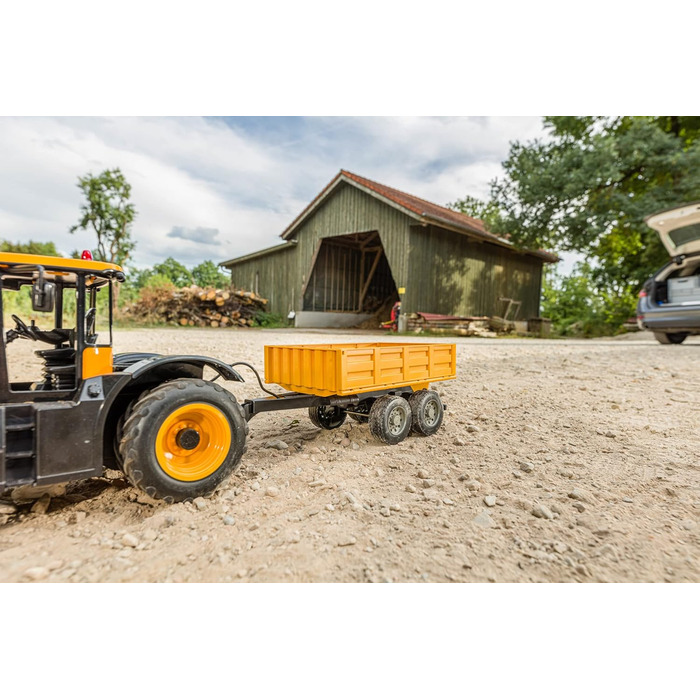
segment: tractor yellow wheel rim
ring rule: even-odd
[[[178,408],[166,417],[158,431],[156,438],[155,450],[158,463],[166,474],[179,481],[195,481],[203,479],[214,473],[221,466],[229,452],[231,444],[231,430],[228,420],[222,411],[212,405],[203,403],[191,403]]]

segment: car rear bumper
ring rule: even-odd
[[[681,332],[700,333],[700,305],[685,306],[659,305],[652,304],[645,299],[640,299],[637,310],[637,322],[640,329],[657,330],[668,332]]]

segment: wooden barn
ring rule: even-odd
[[[281,234],[283,244],[220,263],[231,271],[232,283],[268,298],[270,311],[287,317],[294,310],[298,327],[351,327],[379,314],[387,320],[392,304],[401,297],[403,313],[424,312],[462,316],[488,316],[504,314],[503,296],[521,302],[520,319],[539,316],[543,263],[558,261],[557,256],[541,251],[522,251],[503,238],[488,232],[482,221],[342,170]]]

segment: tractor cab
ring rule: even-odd
[[[26,254],[0,253],[0,301],[3,341],[0,345],[0,401],[17,402],[65,399],[74,397],[83,379],[112,373],[112,308],[113,282],[125,280],[123,271],[117,265],[92,260],[90,254],[86,252],[83,259],[72,259]],[[40,346],[32,349],[42,363],[42,375],[30,381],[13,381],[8,370],[8,355],[12,354],[13,360],[31,351],[26,342]],[[105,331],[97,333],[98,309]],[[15,344],[23,345],[20,352]]]

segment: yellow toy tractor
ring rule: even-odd
[[[227,380],[244,381],[230,365],[214,358],[186,355],[164,356],[152,353],[112,354],[112,285],[125,279],[124,272],[115,265],[96,261],[0,252],[0,284],[4,294],[30,284],[33,311],[53,314],[53,329],[41,329],[32,321],[29,326],[17,315],[11,315],[14,326],[5,332],[0,354],[0,493],[23,484],[43,485],[101,475],[105,467],[123,470],[131,482],[151,496],[173,502],[208,494],[235,469],[243,453],[248,424],[241,407],[223,387],[201,378],[207,365]],[[35,353],[43,360],[43,378],[34,382],[11,382],[8,373],[6,345],[24,338],[45,345]],[[109,324],[107,333],[96,333],[98,295],[107,296]]]
[[[33,321],[28,325],[16,314],[11,315],[14,326],[5,331],[0,346],[0,494],[22,484],[45,485],[102,475],[104,467],[122,470],[132,484],[154,498],[171,503],[211,494],[237,467],[244,452],[249,419],[261,412],[306,408],[313,423],[327,431],[340,427],[348,416],[367,425],[374,436],[392,446],[413,433],[429,437],[442,425],[444,406],[428,382],[455,378],[456,346],[447,344],[366,344],[266,347],[267,380],[291,390],[277,395],[264,387],[255,368],[244,362],[229,363],[210,357],[190,355],[165,355],[143,352],[112,355],[113,285],[124,280],[124,272],[113,264],[84,259],[0,253],[0,298],[30,286],[32,311],[45,314],[53,328],[42,329]],[[34,382],[10,380],[7,361],[8,344],[27,339],[47,346],[35,351],[43,363],[43,376]],[[215,380],[244,381],[235,368],[238,364],[250,367],[267,396],[239,402]],[[97,332],[98,305],[106,310],[105,332]],[[213,382],[202,379],[206,366],[216,372]]]

